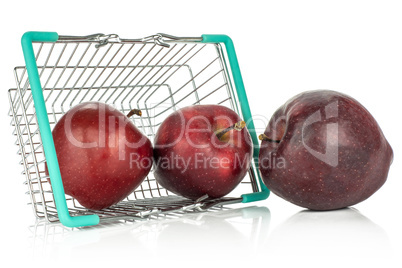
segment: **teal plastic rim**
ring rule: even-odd
[[[26,32],[22,37],[21,42],[29,80],[31,87],[34,104],[37,116],[38,123],[41,136],[49,174],[58,215],[60,222],[67,227],[77,227],[95,225],[99,223],[99,215],[88,215],[71,217],[69,213],[66,200],[59,167],[55,148],[48,117],[44,98],[33,48],[32,42],[56,42],[59,37],[57,33],[53,32]]]
[[[32,32],[26,32],[22,37],[21,42],[35,108],[44,151],[56,206],[59,219],[62,224],[68,227],[79,227],[95,225],[99,223],[99,215],[70,216],[64,190],[55,148],[44,98],[33,48],[33,42],[55,42],[59,39],[59,35],[55,32]],[[254,151],[253,156],[256,167],[258,167],[259,144],[254,125],[237,58],[232,40],[226,35],[202,35],[202,43],[222,43],[225,45],[233,78],[241,109],[243,116],[251,135],[254,147]],[[258,180],[260,188],[258,192],[241,195],[243,203],[252,202],[267,199],[270,193],[269,189],[263,183],[258,171],[254,171],[254,175]]]
[[[258,167],[259,151],[259,141],[255,130],[255,126],[253,121],[251,112],[240,69],[235,50],[233,42],[229,36],[225,35],[202,35],[202,43],[223,43],[225,47],[232,73],[233,79],[238,97],[243,118],[247,123],[247,127],[250,133],[253,142],[254,150],[253,155],[255,166]],[[253,193],[245,194],[241,195],[243,203],[253,202],[267,199],[271,191],[266,187],[261,178],[260,173],[256,170],[254,170],[254,175],[258,180],[260,187],[260,191]]]

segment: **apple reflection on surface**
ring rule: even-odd
[[[382,257],[390,255],[391,248],[387,233],[379,226],[363,215],[357,210],[353,208],[346,208],[344,209],[329,211],[316,211],[304,210],[297,213],[273,230],[269,237],[266,247],[272,256],[279,255],[311,256],[312,253],[316,257],[328,257],[339,256],[339,258],[365,258]]]
[[[188,215],[175,221],[166,221],[157,239],[157,251],[162,252],[179,250],[184,253],[189,252],[205,252],[207,249],[209,255],[219,255],[226,252],[243,254],[254,250],[262,245],[266,242],[268,234],[270,221],[270,210],[266,207],[245,207],[247,208],[233,209],[217,212]]]

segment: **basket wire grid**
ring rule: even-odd
[[[66,36],[58,36],[57,41],[31,41],[39,79],[49,125],[52,130],[61,117],[72,107],[80,103],[90,101],[100,101],[111,105],[126,114],[134,108],[142,110],[143,116],[129,118],[152,142],[158,127],[170,113],[188,105],[207,104],[219,104],[229,107],[240,115],[239,102],[248,100],[241,100],[232,85],[233,75],[226,62],[227,53],[222,47],[221,43],[203,42],[203,37],[181,38],[160,34],[140,39],[122,39],[115,35],[98,34],[84,37]],[[43,130],[38,119],[37,108],[33,94],[32,77],[27,66],[19,66],[14,69],[16,87],[8,91],[10,106],[11,123],[22,165],[31,205],[37,218],[52,222],[60,220],[60,208],[55,201],[55,192],[52,188],[45,173],[46,151],[43,140]],[[152,170],[141,185],[123,201],[107,209],[96,211],[86,209],[70,196],[64,197],[70,216],[97,215],[102,222],[106,220],[143,218],[151,215],[176,211],[196,211],[208,209],[213,206],[244,201],[241,194],[268,191],[261,183],[255,162],[253,163],[247,175],[236,189],[227,197],[210,201],[199,200],[195,202],[172,194],[158,184],[153,176]],[[251,133],[249,118],[245,118]]]

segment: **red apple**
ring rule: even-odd
[[[169,115],[160,126],[155,136],[154,149],[155,177],[158,183],[171,192],[194,200],[207,195],[209,199],[220,198],[231,192],[241,181],[249,169],[253,150],[251,138],[245,126],[245,122],[232,110],[226,107],[218,105],[196,105],[183,108]]]
[[[369,112],[358,102],[354,99],[338,92],[325,90],[303,92],[289,100],[274,113],[264,134],[260,136],[262,140],[259,158],[260,170],[264,182],[271,191],[281,197],[297,205],[314,210],[328,210],[341,208],[354,205],[368,198],[382,186],[386,180],[393,157],[393,152],[378,124]]]
[[[83,206],[89,209],[100,210],[114,205],[129,195],[145,178],[151,169],[153,152],[151,143],[124,114],[110,106],[99,102],[86,102],[78,105],[69,110],[57,123],[52,132],[65,193],[73,197]],[[128,116],[139,111],[133,110]]]

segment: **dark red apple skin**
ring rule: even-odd
[[[52,132],[65,193],[73,197],[83,206],[89,209],[100,210],[112,206],[125,198],[138,187],[148,174],[152,166],[153,149],[151,143],[124,114],[112,107],[99,102],[86,102],[73,107],[59,120]],[[81,144],[87,144],[89,148],[82,148]]]
[[[368,198],[385,183],[393,157],[393,151],[372,115],[359,103],[354,99],[342,93],[326,90],[304,92],[292,98],[277,110],[272,117],[264,134],[271,139],[280,142],[262,141],[259,157],[261,175],[266,186],[275,194],[299,206],[315,210],[330,210],[342,208],[354,205]],[[318,158],[311,153],[312,150],[327,155]],[[313,124],[311,119],[318,116],[317,111],[321,116]],[[337,131],[331,130],[330,125],[337,126]],[[327,151],[330,145],[338,150]]]
[[[178,195],[195,200],[207,194],[209,199],[219,198],[228,194],[239,184],[246,174],[249,168],[253,150],[251,138],[246,127],[239,131],[232,130],[228,132],[219,140],[214,132],[227,128],[242,120],[234,111],[226,107],[218,105],[196,105],[183,108],[171,114],[163,121],[156,134],[154,142],[154,160],[155,166],[154,175],[158,183],[168,190]],[[164,160],[175,157],[188,161],[188,165],[180,164],[167,166],[163,164],[169,162]],[[224,164],[212,165],[208,159],[213,159],[226,162]],[[205,148],[194,148],[193,144],[200,145],[205,145]],[[200,163],[200,159],[206,161]],[[208,129],[210,131],[202,131]]]

